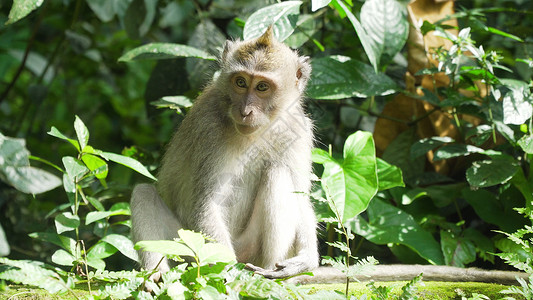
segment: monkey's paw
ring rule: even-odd
[[[282,263],[278,263],[275,265],[275,269],[269,270],[271,269],[265,269],[254,265],[250,263],[245,264],[245,268],[252,271],[256,274],[258,274],[270,279],[275,279],[284,278],[298,274],[299,272],[295,270],[288,264]]]

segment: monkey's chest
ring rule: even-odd
[[[221,177],[225,183],[219,190],[223,195],[223,201],[222,205],[225,211],[226,219],[228,226],[232,232],[232,235],[239,235],[246,227],[253,212],[258,192],[261,186],[261,180],[263,169],[263,163],[261,158],[260,160],[248,161],[239,160],[236,164],[229,164],[223,168],[223,172]]]

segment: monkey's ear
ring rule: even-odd
[[[271,24],[267,29],[265,33],[258,38],[257,43],[258,44],[262,44],[266,46],[270,46],[275,39],[273,27],[273,24]]]
[[[298,80],[298,87],[301,93],[302,92],[303,92],[311,75],[312,67],[311,69],[310,58],[307,56],[300,56],[298,59],[298,69],[296,75],[296,76]]]
[[[235,42],[229,40],[225,40],[227,41],[225,42],[221,56],[221,60],[222,62],[226,61],[229,54],[229,53],[233,47],[235,43]]]

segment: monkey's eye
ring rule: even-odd
[[[259,82],[257,86],[256,85],[256,90],[260,91],[261,92],[267,91],[269,89],[269,85],[267,83],[263,82]]]
[[[242,77],[238,77],[235,79],[235,83],[237,87],[242,88],[246,88],[246,80]]]

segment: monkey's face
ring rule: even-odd
[[[233,121],[238,132],[246,135],[254,132],[268,124],[273,117],[275,105],[275,101],[277,94],[279,84],[273,80],[271,74],[265,73],[264,74],[253,72],[239,71],[233,73],[229,78],[231,88],[229,94],[231,100],[230,111],[229,113]]]
[[[311,72],[311,68],[307,57],[298,56],[297,53],[275,39],[272,26],[265,33],[256,39],[248,41],[227,41],[221,56],[222,73],[218,80],[219,89],[230,98],[229,115],[239,133],[246,135],[257,132],[260,128],[264,128],[282,112],[292,105],[296,101],[300,101]]]

